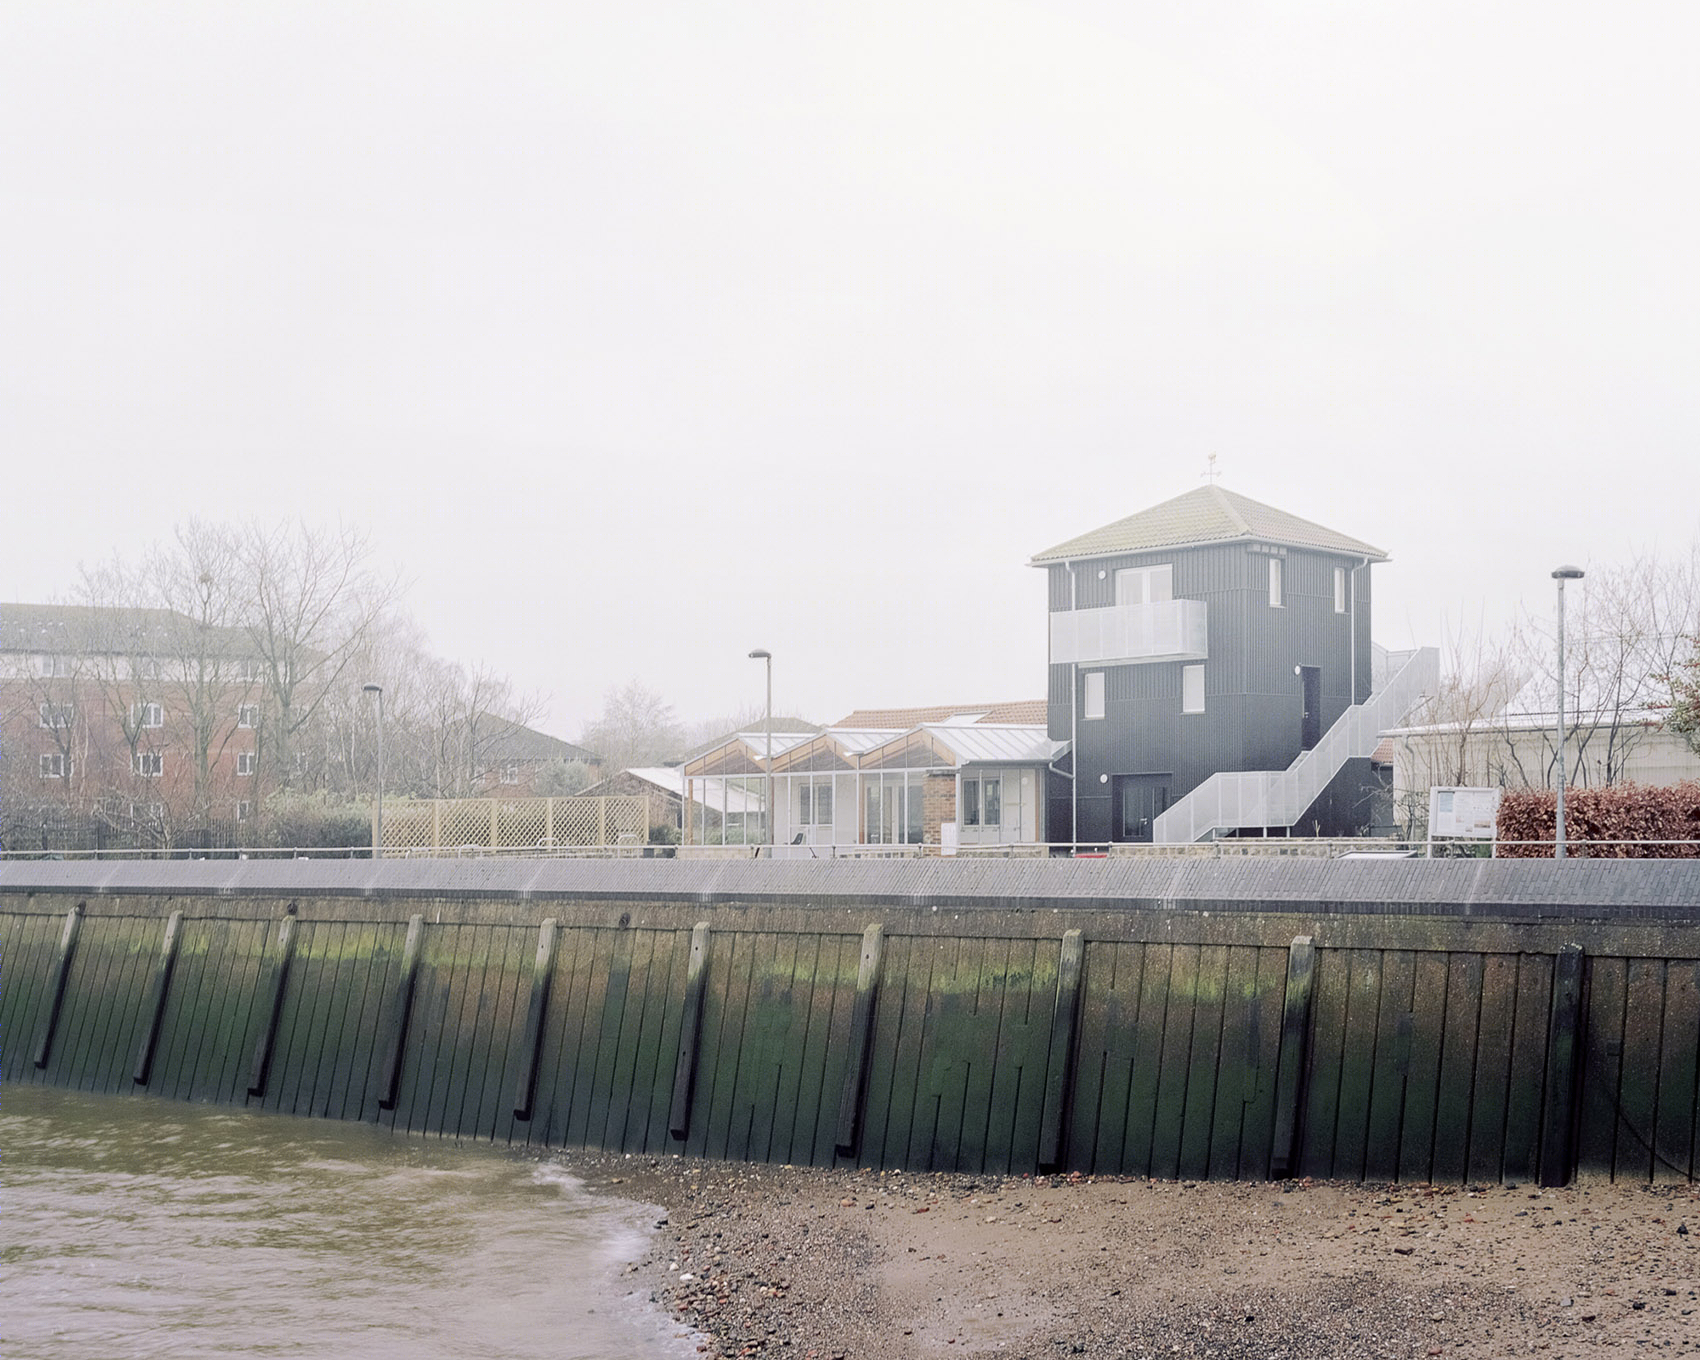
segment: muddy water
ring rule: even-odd
[[[694,1345],[618,1272],[654,1228],[653,1212],[588,1194],[558,1168],[489,1149],[396,1138],[373,1128],[160,1102],[10,1087],[0,1097],[0,1351],[10,1360],[38,1357],[385,1357],[526,1360],[671,1360],[696,1354]]]

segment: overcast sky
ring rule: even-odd
[[[859,707],[1043,697],[1046,623],[1035,551],[1198,486],[1212,452],[1227,487],[1377,544],[1375,636],[1398,648],[1550,598],[1552,566],[1685,551],[1700,534],[1700,87],[1696,6],[1364,0],[771,4],[72,4],[0,7],[0,599],[47,600],[72,590],[81,563],[140,552],[188,516],[354,522],[410,583],[406,603],[442,655],[490,664],[548,699],[544,728],[573,738],[611,685],[638,676],[695,719],[761,702],[756,646],[774,651],[775,708],[828,721]]]

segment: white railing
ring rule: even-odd
[[[1351,706],[1329,729],[1314,748],[1301,754],[1286,771],[1218,772],[1165,811],[1153,823],[1153,842],[1172,845],[1194,843],[1216,832],[1241,827],[1293,827],[1349,760],[1367,758],[1374,753],[1382,732],[1399,724],[1425,694],[1433,694],[1438,687],[1438,650],[1432,647],[1415,650],[1384,687],[1363,703]]]
[[[1050,614],[1050,659],[1052,663],[1128,663],[1206,659],[1208,606],[1201,600],[1177,599],[1166,601],[1061,611]]]

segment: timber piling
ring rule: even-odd
[[[1278,860],[941,862],[421,861],[0,864],[1,1021],[5,1080],[369,1121],[398,1131],[521,1144],[792,1163],[1008,1173],[1047,1170],[1177,1177],[1566,1182],[1580,1172],[1642,1181],[1694,1178],[1700,1146],[1700,872],[1679,862],[1310,862]]]

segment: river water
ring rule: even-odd
[[[7,1360],[254,1356],[430,1360],[677,1360],[695,1355],[695,1344],[619,1268],[642,1252],[656,1222],[653,1210],[591,1195],[557,1167],[488,1148],[402,1138],[366,1126],[12,1085],[0,1094],[0,1348]]]

